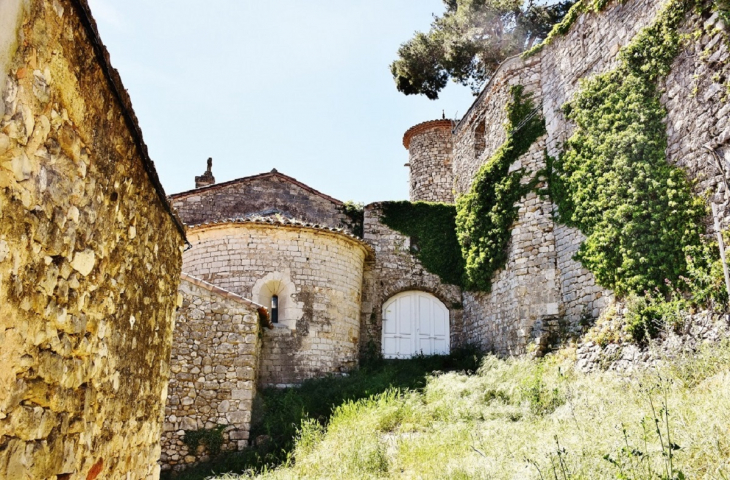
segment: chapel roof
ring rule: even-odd
[[[269,178],[277,178],[288,183],[293,184],[308,192],[321,197],[337,205],[343,205],[343,202],[321,192],[301,182],[294,178],[277,171],[275,168],[269,172],[263,173],[205,186],[170,195],[170,199],[176,200],[197,194],[213,192],[230,186],[242,184],[257,180]]]

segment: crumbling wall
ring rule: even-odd
[[[280,323],[272,330],[264,330],[259,381],[260,385],[292,385],[312,377],[349,370],[356,365],[360,330],[360,306],[364,263],[368,252],[367,246],[358,239],[344,233],[287,223],[250,221],[198,227],[190,230],[190,238],[193,248],[185,252],[183,269],[192,275],[268,307],[272,292],[278,293],[281,312]]]
[[[368,262],[365,268],[360,326],[362,339],[361,346],[362,354],[381,353],[382,335],[383,305],[391,297],[401,292],[412,290],[419,290],[434,294],[449,310],[451,348],[462,345],[462,306],[461,290],[458,286],[442,283],[438,276],[425,270],[418,260],[410,252],[410,238],[393,230],[381,222],[383,212],[382,203],[366,205],[364,213],[364,239],[372,248],[374,255]]]
[[[174,311],[183,242],[182,228],[172,217],[138,129],[127,95],[105,58],[85,3],[78,1],[4,0],[0,5],[1,23],[15,28],[0,30],[3,114],[0,123],[0,371],[0,479],[36,479],[155,478],[159,475],[160,436],[166,395]],[[12,20],[4,15],[14,12],[18,15]]]
[[[211,450],[203,442],[195,451],[185,443],[186,432],[206,429],[211,431],[221,426],[221,450],[237,450],[247,446],[250,428],[252,405],[256,390],[256,381],[260,348],[259,305],[183,273],[179,291],[181,304],[177,314],[170,364],[171,373],[162,439],[162,453],[160,461],[164,469],[180,469],[208,458]]]
[[[296,219],[329,227],[342,228],[351,224],[351,220],[342,212],[342,202],[321,193],[289,177],[277,172],[273,172],[209,186],[173,195],[171,199],[185,225],[193,225],[251,216],[269,216],[277,213],[283,217]]]

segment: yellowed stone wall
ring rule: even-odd
[[[0,479],[34,479],[155,478],[159,475],[160,435],[167,389],[168,365],[183,236],[171,215],[138,130],[125,92],[105,61],[83,2],[64,0],[2,0],[0,14],[16,13],[16,22],[3,15],[0,36],[3,115],[0,122],[0,366]]]
[[[180,306],[177,315],[170,363],[171,373],[162,438],[162,469],[180,469],[208,458],[211,452],[204,444],[193,450],[184,441],[187,431],[221,428],[222,450],[237,450],[248,446],[253,398],[255,394],[260,348],[260,312],[262,306],[183,273],[179,289]]]
[[[261,284],[281,285],[282,320],[273,330],[264,330],[259,383],[263,385],[292,385],[308,378],[349,370],[356,365],[360,331],[360,306],[364,263],[368,250],[363,242],[344,233],[298,225],[249,221],[191,228],[189,235],[193,248],[184,253],[184,271],[215,285],[262,304],[266,301]]]

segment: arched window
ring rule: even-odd
[[[296,301],[296,285],[291,281],[289,272],[286,270],[282,272],[272,272],[256,281],[252,289],[252,300],[268,309],[271,321],[279,327],[287,327],[291,329],[296,329],[296,324],[303,314],[302,309],[302,304]]]
[[[274,295],[271,297],[270,316],[272,323],[278,323],[279,319],[279,314],[278,316],[279,311],[278,302],[278,295]]]

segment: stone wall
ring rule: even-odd
[[[451,130],[454,123],[450,120],[436,120],[422,123],[411,128],[405,133],[403,142],[405,147],[409,152],[409,161],[410,201],[422,201],[454,203],[453,188],[452,152],[453,148]]]
[[[342,211],[342,202],[319,192],[290,177],[274,171],[269,173],[253,176],[200,188],[171,196],[171,200],[185,224],[193,225],[252,216],[269,216],[277,213],[286,218],[293,218],[315,224],[338,228],[348,227],[351,231],[351,221]]]
[[[181,304],[177,314],[170,364],[171,374],[163,430],[161,463],[164,469],[179,469],[207,458],[210,452],[203,444],[194,452],[184,443],[185,431],[222,427],[222,450],[235,450],[247,447],[260,350],[259,325],[259,311],[265,312],[259,305],[183,273],[179,291]]]
[[[0,48],[2,112],[0,123],[0,377],[0,479],[35,479],[156,478],[159,474],[160,436],[166,395],[175,301],[183,242],[182,227],[173,218],[139,132],[129,99],[104,53],[85,3],[77,0],[5,0],[0,3]]]
[[[375,203],[366,206],[364,212],[364,239],[373,249],[374,257],[369,260],[366,266],[363,286],[362,309],[360,322],[363,341],[360,348],[364,354],[381,352],[382,338],[382,311],[384,303],[393,296],[401,292],[412,290],[419,290],[433,294],[449,309],[451,344],[451,349],[462,344],[462,303],[461,291],[459,287],[442,283],[439,277],[425,270],[418,260],[410,252],[410,238],[395,231],[380,222],[382,214],[382,204]]]
[[[454,189],[457,197],[469,191],[474,177],[480,166],[488,160],[506,140],[504,125],[506,120],[505,107],[511,98],[510,87],[516,85],[524,85],[526,93],[532,93],[535,104],[539,105],[541,101],[541,68],[539,59],[529,59],[525,61],[519,58],[511,58],[504,63],[467,112],[454,130],[454,153],[453,157]]]
[[[562,313],[560,292],[558,282],[557,260],[552,203],[532,191],[518,202],[518,218],[512,228],[512,235],[508,245],[508,259],[505,267],[494,274],[491,292],[464,292],[464,329],[466,341],[503,355],[518,355],[526,352],[530,343],[544,346],[559,327],[558,323]],[[543,136],[523,155],[512,165],[512,169],[525,168],[528,173],[523,183],[532,178],[535,172],[545,167],[545,137]]]
[[[728,172],[730,165],[730,102],[728,98],[728,82],[730,78],[730,55],[727,29],[715,14],[708,18],[695,15],[684,26],[683,33],[700,32],[699,39],[683,51],[673,63],[671,72],[665,80],[662,101],[667,109],[668,161],[683,168],[695,182],[694,187],[697,195],[705,195],[717,204],[722,220],[722,228],[727,229],[730,223]],[[707,222],[708,232],[714,233],[714,223],[708,217]]]
[[[360,331],[360,305],[364,262],[368,252],[367,246],[359,240],[343,232],[307,227],[300,224],[249,221],[241,223],[230,223],[192,228],[189,235],[193,248],[184,253],[184,271],[215,285],[268,306],[272,294],[278,294],[281,317],[275,328],[264,332],[261,358],[260,385],[286,385],[298,383],[307,378],[348,370],[356,365]]]

